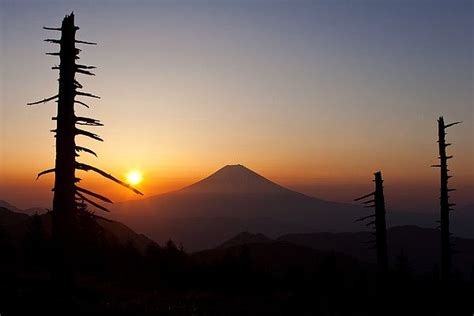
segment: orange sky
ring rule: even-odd
[[[103,99],[91,102],[91,109],[78,109],[80,114],[101,119],[106,126],[95,130],[106,140],[103,144],[79,138],[77,142],[96,151],[100,158],[84,156],[83,160],[123,178],[130,169],[140,169],[145,175],[140,188],[147,196],[180,188],[206,176],[227,164],[240,163],[281,184],[327,199],[345,201],[370,189],[373,172],[382,169],[392,205],[403,206],[407,204],[436,205],[438,171],[428,167],[436,161],[436,118],[443,113],[447,121],[464,120],[463,124],[452,128],[447,135],[451,143],[453,184],[459,191],[452,195],[459,204],[474,202],[470,196],[474,189],[474,125],[472,63],[472,10],[419,4],[411,6],[396,1],[389,5],[365,5],[337,6],[330,3],[293,5],[286,3],[271,6],[249,3],[221,5],[169,5],[145,3],[137,7],[122,3],[112,7],[96,2],[75,8],[79,39],[99,42],[97,46],[83,48],[81,62],[98,66],[96,77],[80,79],[87,91],[100,95]],[[50,206],[51,175],[35,182],[35,174],[54,165],[54,137],[49,131],[54,128],[55,103],[27,107],[25,103],[53,95],[57,90],[57,73],[49,69],[59,61],[43,54],[55,49],[41,40],[51,35],[41,29],[42,25],[55,26],[71,8],[68,4],[45,5],[2,2],[0,36],[2,61],[1,65],[0,126],[0,197],[21,207]],[[85,176],[85,186],[104,193],[117,201],[135,198],[125,190],[90,174]]]

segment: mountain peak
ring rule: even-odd
[[[228,164],[216,171],[215,173],[224,172],[250,172],[252,173],[253,171],[241,164]]]
[[[240,168],[249,170],[251,170],[241,164],[229,164],[225,166],[220,169],[227,169]]]
[[[206,178],[181,190],[181,192],[190,193],[214,193],[237,194],[254,194],[269,193],[267,194],[277,193],[292,192],[287,189],[269,180],[241,164],[233,164],[224,166]]]
[[[242,176],[263,178],[265,177],[261,176],[255,172],[241,164],[230,164],[221,168],[211,175],[210,177],[223,176],[223,175],[228,176]]]

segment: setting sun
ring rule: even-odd
[[[133,170],[128,173],[126,177],[127,177],[127,182],[132,185],[136,185],[142,182],[143,177],[142,173],[136,170]]]

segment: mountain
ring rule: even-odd
[[[259,243],[257,244],[268,243],[272,243],[277,241],[275,240],[274,240],[262,234],[258,233],[259,234],[254,234],[247,232],[243,232],[228,240],[216,248],[217,249],[223,249],[233,247],[250,244]]]
[[[361,226],[354,223],[354,219],[366,213],[360,206],[326,201],[299,193],[283,187],[267,179],[242,165],[227,165],[203,180],[180,190],[143,199],[116,204],[111,214],[113,218],[125,223],[137,231],[143,232],[158,242],[162,242],[171,238],[177,242],[182,243],[187,250],[197,250],[216,247],[218,241],[228,239],[242,231],[261,233],[274,237],[290,232],[339,231],[359,230]]]
[[[356,258],[361,261],[373,264],[376,262],[375,251],[369,248],[373,245],[367,242],[374,239],[371,232],[320,233],[298,234],[289,234],[281,236],[275,239],[271,239],[261,234],[251,234],[243,231],[214,249],[218,251],[225,249],[262,244],[288,243],[328,253],[332,251]],[[401,255],[406,259],[406,263],[413,272],[424,274],[432,274],[435,266],[439,264],[440,251],[439,246],[439,230],[433,229],[427,229],[411,225],[409,226],[396,226],[387,230],[387,239],[390,263],[393,268],[399,264]],[[474,239],[461,238],[453,237],[452,241],[457,252],[453,259],[453,267],[468,279],[474,267]]]
[[[25,214],[16,212],[6,207],[2,206],[0,206],[0,223],[3,227],[20,224],[21,223],[29,219],[29,216]],[[5,204],[1,203],[3,204],[1,205],[7,205]]]
[[[153,196],[140,200],[128,201],[114,205],[111,215],[114,219],[127,224],[135,230],[144,233],[160,243],[166,242],[169,238],[182,244],[186,250],[194,251],[217,247],[219,241],[228,239],[243,231],[254,233],[261,233],[273,238],[290,233],[335,232],[353,232],[363,230],[365,226],[359,223],[353,223],[355,219],[368,214],[369,210],[365,209],[358,205],[332,202],[309,196],[288,189],[271,181],[242,165],[227,165],[206,178],[180,190]],[[389,209],[387,213],[387,222],[388,226],[413,224],[426,227],[434,227],[438,216],[438,212],[415,213],[394,211]],[[473,211],[459,210],[453,218],[453,231],[474,237],[474,233],[471,228],[474,223]]]
[[[181,193],[214,194],[294,194],[296,193],[279,185],[274,183],[253,171],[240,164],[235,165],[228,165],[220,169],[208,177],[179,191]]]
[[[21,213],[22,211],[13,205],[6,201],[2,200],[0,200],[0,206],[1,208],[9,210],[16,213]]]
[[[38,214],[38,215],[45,214],[48,210],[44,208],[39,207],[35,207],[26,209],[20,209],[15,206],[4,200],[0,200],[0,207],[2,207],[9,210],[17,213],[21,213],[29,215],[33,215]]]
[[[138,234],[128,227],[120,222],[108,220],[101,217],[96,218],[98,224],[103,228],[106,240],[113,241],[124,246],[131,242],[138,250],[144,252],[148,246],[155,242],[142,234]],[[8,206],[10,209],[0,206],[0,228],[16,243],[20,242],[23,238],[30,220],[31,216],[23,213],[16,207],[2,200],[2,205]],[[46,213],[39,216],[47,234],[50,234],[51,230],[51,213]]]
[[[409,226],[398,226],[387,229],[387,241],[390,261],[393,266],[397,265],[400,259],[401,254],[406,257],[408,265],[417,272],[428,274],[433,272],[435,265],[439,265],[440,247],[439,236],[439,230],[435,229],[428,229],[411,225]],[[371,232],[347,232],[345,233],[322,233],[300,234],[291,234],[280,236],[277,240],[291,243],[323,251],[333,250],[342,253],[353,256],[361,260],[368,262],[375,262],[375,254],[374,250],[370,249],[371,244],[367,242],[374,239]],[[456,253],[453,257],[453,266],[462,273],[465,277],[469,277],[474,265],[474,239],[470,239],[457,237],[453,237],[452,240]]]
[[[351,256],[331,251],[321,251],[306,247],[282,241],[272,241],[274,242],[253,243],[231,246],[232,247],[210,249],[197,252],[191,255],[191,259],[195,262],[201,264],[212,264],[225,262],[227,261],[248,264],[255,270],[260,271],[262,275],[269,274],[275,277],[288,276],[289,271],[297,271],[302,274],[308,274],[313,273],[324,263],[329,261],[345,277],[347,282],[352,282],[360,275],[361,271],[368,271],[371,265],[367,264],[361,264],[359,260]]]

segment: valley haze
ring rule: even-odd
[[[313,197],[288,189],[269,180],[241,164],[225,166],[204,179],[182,189],[172,192],[115,204],[110,215],[114,219],[124,222],[135,230],[148,236],[158,242],[163,243],[170,239],[182,244],[188,250],[192,251],[215,247],[223,240],[228,239],[243,231],[262,233],[274,238],[287,233],[339,232],[368,230],[364,224],[354,222],[357,218],[369,214],[370,210],[363,208],[359,205],[333,202]],[[434,229],[439,212],[421,213],[397,211],[389,207],[387,213],[387,226],[405,225],[414,224]],[[471,227],[474,222],[470,205],[460,210],[453,218],[453,231],[457,236],[474,237]]]

